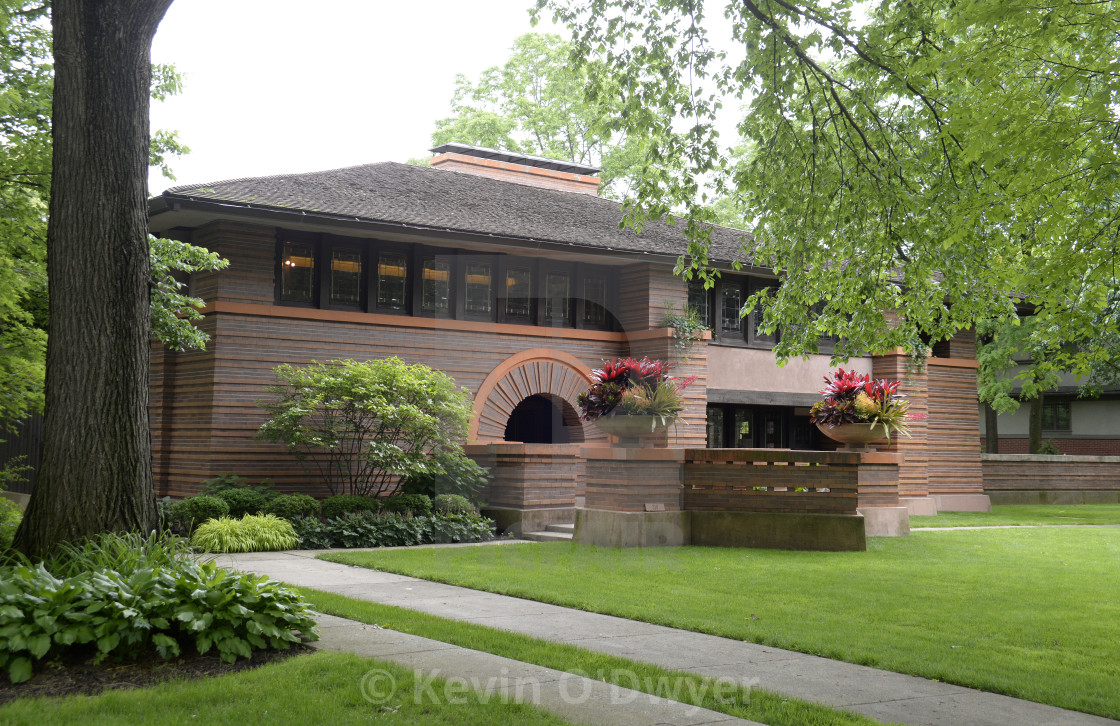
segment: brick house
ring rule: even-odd
[[[678,228],[650,222],[640,234],[620,227],[620,203],[597,197],[597,168],[460,145],[439,146],[430,168],[389,162],[328,171],[173,187],[150,201],[151,232],[181,238],[219,253],[232,262],[226,271],[195,275],[190,290],[207,302],[201,326],[212,338],[207,350],[175,353],[153,345],[151,391],[153,454],[158,494],[180,496],[195,493],[199,481],[231,470],[250,478],[272,477],[280,489],[314,491],[314,486],[279,447],[253,439],[264,416],[256,405],[277,364],[341,358],[369,359],[393,356],[443,369],[474,395],[473,443],[522,442],[528,447],[551,446],[576,460],[579,443],[606,441],[602,432],[579,421],[574,400],[601,359],[632,355],[674,359],[680,375],[695,375],[682,425],[666,434],[668,444],[681,447],[830,448],[807,419],[829,365],[827,354],[777,367],[771,350],[775,341],[757,331],[755,314],[740,318],[738,309],[755,287],[776,284],[772,271],[747,264],[735,272],[730,265],[741,257],[742,232],[722,227],[713,230],[710,258],[723,275],[712,291],[688,285],[671,273],[685,242]],[[926,371],[908,376],[902,353],[853,359],[847,368],[902,379],[916,410],[930,414],[895,448],[904,455],[899,491],[913,511],[972,506],[983,497],[973,340],[965,336],[937,345]],[[698,306],[712,328],[711,336],[682,358],[661,318],[687,304]],[[520,508],[567,506],[540,481],[539,493],[505,505]]]

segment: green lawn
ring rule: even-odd
[[[1117,575],[1120,571],[1120,529],[1066,528],[918,532],[906,538],[872,538],[864,554],[709,548],[661,548],[618,550],[560,543],[468,548],[331,553],[323,558],[771,645],[964,685],[1117,718],[1120,707],[1120,600],[1117,596]]]
[[[935,516],[910,516],[910,528],[936,527],[960,527],[1026,525],[1057,525],[1120,524],[1120,504],[1097,504],[1093,505],[994,505],[991,513],[975,512],[945,512]]]
[[[195,681],[171,683],[149,688],[115,691],[91,697],[20,699],[0,708],[0,723],[13,726],[73,725],[92,726],[255,724],[304,726],[308,724],[401,724],[435,726],[469,726],[477,724],[520,726],[524,724],[559,726],[568,722],[528,705],[504,704],[471,692],[445,691],[441,681],[423,682],[418,697],[413,674],[409,669],[348,654],[318,652],[230,675]],[[380,694],[388,682],[385,672],[394,679],[396,686],[388,700],[372,703],[363,696],[363,682]],[[451,702],[442,702],[444,693],[452,693]]]
[[[306,588],[297,588],[303,597],[318,611],[554,669],[565,671],[644,691],[740,718],[774,726],[878,726],[879,722],[855,713],[841,711],[756,688],[717,689],[712,681],[695,674],[670,670],[592,651],[569,644],[556,643],[475,624],[465,623],[403,608],[373,603]]]

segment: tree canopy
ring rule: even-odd
[[[1041,379],[1066,369],[1098,383],[1116,381],[1120,223],[1120,2],[1061,0],[1033,6],[994,0],[888,2],[737,0],[723,7],[731,41],[720,46],[709,1],[667,0],[657,2],[540,0],[538,12],[550,11],[573,29],[573,57],[588,75],[587,92],[593,101],[617,93],[617,126],[646,146],[649,162],[633,186],[635,216],[676,214],[687,218],[690,247],[680,266],[688,275],[708,263],[704,223],[716,219],[711,200],[733,198],[753,227],[741,260],[777,270],[783,284],[748,300],[745,309],[764,304],[766,329],[782,328],[781,357],[813,351],[820,334],[842,335],[838,356],[904,347],[913,351],[974,325],[986,326],[991,342],[1036,354],[1024,376]],[[742,159],[730,156],[717,131],[722,107],[746,103],[736,128],[750,152]],[[1007,406],[1008,385],[991,380],[983,393]],[[1029,327],[1018,323],[1023,310],[1033,316]]]
[[[432,137],[433,145],[457,142],[602,167],[600,192],[607,195],[625,193],[633,165],[643,158],[638,145],[631,142],[625,132],[602,122],[615,113],[609,106],[613,96],[603,96],[603,103],[592,105],[586,97],[584,91],[590,69],[570,65],[571,44],[554,34],[529,33],[516,38],[506,64],[487,68],[475,82],[461,74],[456,76],[450,116],[437,121]]]

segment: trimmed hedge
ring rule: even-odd
[[[171,505],[171,515],[178,526],[178,530],[184,534],[188,534],[204,522],[230,514],[230,506],[225,500],[215,496],[201,495],[186,499]]]
[[[320,511],[323,517],[327,519],[337,518],[344,515],[365,512],[377,513],[381,511],[383,500],[375,497],[356,495],[336,495],[324,499],[320,504]]]
[[[249,515],[256,515],[265,510],[269,503],[271,497],[260,491],[249,488],[232,488],[215,492],[213,496],[225,501],[229,507],[229,517],[236,519]]]
[[[419,544],[487,541],[494,538],[492,520],[470,513],[439,513],[428,516],[411,517],[392,513],[379,515],[367,512],[347,515],[322,521],[316,518],[303,518],[292,522],[302,549],[315,549],[398,546],[410,546]]]
[[[391,512],[399,514],[410,513],[415,516],[431,515],[433,503],[431,498],[424,494],[400,494],[389,497],[385,500],[385,509]]]
[[[264,511],[264,513],[272,514],[284,519],[293,520],[301,517],[318,515],[320,508],[319,502],[311,496],[304,494],[294,494],[288,495],[282,494],[275,497],[271,500]]]

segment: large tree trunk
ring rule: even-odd
[[[985,423],[985,448],[987,454],[999,454],[999,445],[998,414],[989,403],[984,403]]]
[[[52,11],[55,68],[52,183],[48,235],[48,275],[50,295],[50,324],[46,372],[46,406],[42,456],[34,492],[14,545],[32,557],[44,554],[60,541],[77,539],[104,531],[152,530],[156,523],[147,402],[150,317],[146,198],[149,149],[150,47],[156,29],[172,0],[54,0]]]
[[[1028,444],[1030,453],[1035,454],[1039,453],[1042,448],[1043,400],[1044,402],[1044,396],[1041,391],[1035,398],[1031,400],[1029,415],[1029,437]]]

